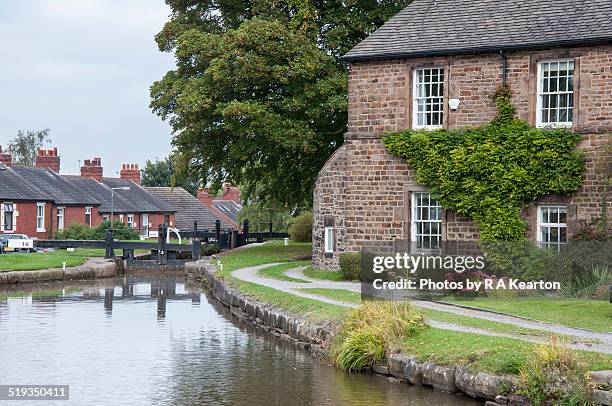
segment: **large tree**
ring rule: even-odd
[[[327,159],[342,142],[347,123],[347,68],[338,58],[410,1],[372,0],[327,1],[307,0],[167,0],[173,12],[170,20],[156,38],[160,50],[175,53],[177,67],[151,87],[152,109],[164,119],[168,119],[174,131],[174,144],[179,154],[179,169],[194,174],[205,183],[211,183],[214,189],[225,182],[240,184],[247,199],[275,201],[292,208],[310,204],[313,184],[317,174]]]
[[[25,165],[34,165],[36,160],[38,149],[42,147],[45,143],[50,144],[50,129],[44,129],[36,131],[26,130],[19,130],[16,137],[12,139],[8,142],[7,151],[12,157],[12,161],[15,163]]]

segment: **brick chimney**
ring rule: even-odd
[[[10,167],[12,164],[12,156],[8,153],[6,153],[2,151],[2,147],[0,145],[0,163],[6,165],[4,166]]]
[[[202,188],[204,189],[199,189],[197,193],[197,199],[203,204],[207,207],[211,208],[212,206],[213,196],[209,193],[209,189],[207,188]]]
[[[60,158],[57,152],[57,148],[51,149],[38,149],[35,165],[36,167],[47,168],[57,173],[61,172],[60,171]]]
[[[237,203],[237,204],[241,204],[240,193],[240,189],[237,187],[233,186],[230,184],[225,184],[224,187],[224,192],[223,199],[227,200],[231,200]]]
[[[85,160],[83,165],[80,170],[81,172],[81,177],[93,178],[99,181],[103,178],[103,168],[101,164],[101,158],[97,157],[90,160]]]
[[[123,164],[120,173],[120,178],[126,180],[130,180],[137,184],[140,184],[141,178],[141,174],[139,169],[138,164]]]

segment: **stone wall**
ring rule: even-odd
[[[338,269],[338,254],[347,251],[358,251],[365,246],[382,247],[397,239],[410,239],[410,192],[426,190],[417,185],[410,170],[403,160],[389,155],[380,139],[385,132],[410,128],[412,121],[412,72],[416,67],[445,67],[445,102],[454,97],[461,101],[457,111],[450,111],[445,103],[444,127],[449,129],[485,124],[495,116],[496,110],[490,97],[502,81],[502,57],[498,54],[464,56],[423,58],[355,63],[350,67],[349,84],[349,120],[345,143],[330,159],[320,173],[314,189],[313,266],[328,269]],[[612,213],[612,199],[607,195],[606,182],[612,171],[612,45],[607,46],[564,48],[506,53],[507,83],[513,93],[513,102],[520,117],[532,125],[536,124],[537,62],[544,59],[573,58],[575,62],[575,94],[574,131],[583,135],[579,146],[585,153],[587,169],[583,186],[575,195],[567,197],[551,196],[532,203],[523,213],[529,224],[529,238],[536,238],[536,204],[560,202],[568,205],[568,233],[578,232],[592,219],[600,215],[603,203],[607,206],[608,213]],[[479,237],[478,226],[468,219],[458,217],[445,209],[443,216],[443,237],[449,240],[473,240]],[[333,254],[323,253],[323,231],[326,224],[335,228],[336,240]]]

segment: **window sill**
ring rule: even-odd
[[[36,229],[36,231],[37,233],[46,232],[46,229]]]
[[[537,128],[546,129],[559,129],[563,128],[568,129],[572,129],[573,125],[573,123],[539,123],[538,125],[537,123]]]

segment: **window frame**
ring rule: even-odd
[[[5,233],[13,233],[16,229],[16,204],[12,202],[2,202],[0,208],[0,212],[1,216],[0,221],[0,231],[3,231]],[[11,205],[12,210],[8,212],[11,213],[11,225],[10,229],[5,229],[5,214],[7,211],[5,210],[7,205]]]
[[[46,231],[45,224],[45,208],[46,204],[45,203],[37,202],[36,205],[36,232],[44,232]],[[40,226],[39,221],[43,222],[42,223],[42,226]],[[41,215],[39,212],[40,210],[42,213]]]
[[[435,223],[439,224],[439,234],[431,234],[431,227],[430,230],[430,234],[426,235],[421,233],[420,236],[429,236],[430,238],[434,236],[439,236],[438,245],[429,247],[417,246],[416,248],[420,250],[440,250],[444,236],[443,225],[443,208],[439,201],[433,199],[431,193],[426,191],[416,191],[411,192],[410,223],[410,237],[412,243],[419,243],[419,235],[417,232],[418,227],[416,223]],[[430,210],[432,208],[439,208],[439,218],[435,220],[428,219],[428,220],[417,219],[417,208],[423,208],[426,207]],[[429,195],[429,205],[425,206],[421,205],[417,207],[417,195]],[[438,203],[434,206],[431,205],[432,201]],[[421,246],[424,241],[420,241]]]
[[[577,64],[575,58],[548,58],[546,59],[538,60],[536,64],[537,65],[536,72],[536,128],[544,128],[548,127],[553,128],[573,128],[575,117],[576,119],[576,110],[575,106],[576,102],[576,70]],[[543,93],[542,78],[542,64],[559,63],[565,63],[563,62],[574,63],[572,76],[573,80],[573,88],[571,92],[567,91],[560,93],[557,88],[557,93]],[[572,94],[572,121],[564,122],[548,122],[544,123],[542,120],[542,111],[543,105],[542,96],[545,94],[549,95],[568,94]]]
[[[57,230],[63,230],[65,227],[65,207],[57,207]],[[61,216],[60,214],[61,211]],[[61,218],[61,222],[60,220]]]
[[[134,228],[134,218],[135,220],[134,214],[127,214],[126,224],[128,228]]]
[[[544,247],[555,246],[559,248],[562,245],[566,244],[568,240],[567,234],[568,209],[567,205],[555,204],[544,204],[537,207],[537,231],[536,240],[540,246]],[[560,222],[554,223],[549,222],[545,223],[542,221],[543,217],[544,209],[555,209],[559,210],[563,209],[566,217],[564,223]],[[558,230],[558,241],[544,241],[542,237],[542,228],[550,228],[548,229],[557,228]],[[560,230],[565,228],[565,241],[561,241],[561,234]],[[557,214],[558,218],[562,212],[558,210]]]
[[[446,97],[445,93],[446,89],[446,78],[447,74],[445,66],[426,66],[424,67],[414,67],[412,74],[412,129],[418,129],[435,130],[444,128],[446,116],[445,107]],[[418,72],[426,70],[440,70],[443,76],[441,82],[436,82],[443,87],[442,88],[441,96],[418,97]],[[418,122],[419,115],[418,106],[418,101],[421,99],[428,99],[431,98],[441,98],[441,109],[439,112],[441,119],[439,125],[419,125]]]
[[[85,224],[89,226],[90,228],[92,225],[92,207],[90,206],[85,206]]]
[[[142,229],[143,231],[142,235],[146,236],[148,237],[150,225],[149,227],[149,214],[147,213],[143,213],[141,216]],[[146,222],[145,220],[146,218]]]
[[[334,251],[335,243],[335,228],[332,226],[328,226],[324,227],[324,253],[329,254],[333,254],[335,250]]]

